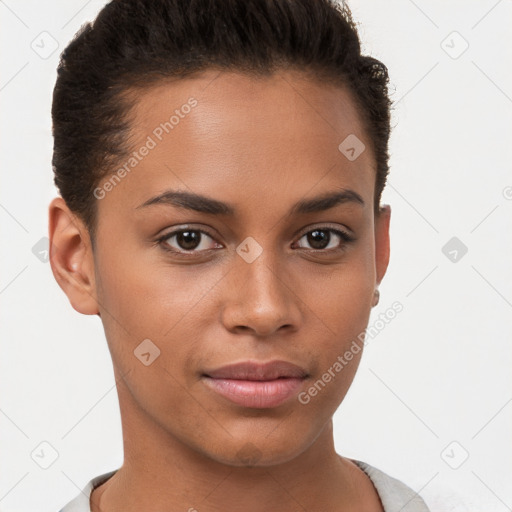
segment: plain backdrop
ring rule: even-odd
[[[509,0],[452,1],[364,0],[349,3],[360,30],[365,52],[382,60],[389,68],[394,105],[389,182],[382,201],[392,206],[390,266],[381,286],[381,303],[373,310],[370,325],[397,300],[404,309],[370,340],[354,384],[334,417],[337,452],[369,463],[406,482],[436,511],[504,512],[512,509],[511,376],[512,250],[512,39],[510,27],[512,4]],[[123,459],[120,417],[110,356],[99,318],[77,314],[57,284],[44,257],[48,203],[56,195],[51,166],[52,146],[50,108],[59,54],[84,22],[94,19],[104,1],[66,0],[48,2],[1,0],[0,58],[1,146],[0,220],[2,241],[0,283],[1,319],[0,392],[0,510],[54,512],[77,495],[91,478],[119,467]]]

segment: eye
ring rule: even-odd
[[[345,245],[355,240],[355,238],[344,231],[337,229],[325,227],[320,227],[309,231],[302,236],[299,240],[299,242],[304,239],[306,242],[312,246],[312,250],[316,250],[328,252],[332,251],[343,250]]]
[[[174,253],[189,254],[206,251],[222,246],[213,240],[213,238],[205,231],[200,229],[186,228],[182,228],[168,233],[167,233],[158,239],[157,242],[161,244],[164,249]],[[207,238],[214,242],[208,242]]]
[[[217,243],[209,233],[204,230],[196,228],[181,228],[165,234],[156,241],[165,250],[178,255],[192,256],[215,249],[224,247],[221,244]],[[330,252],[342,251],[347,244],[354,241],[355,237],[344,231],[328,227],[318,227],[303,234],[298,241],[299,245],[302,240],[311,245],[311,251]],[[300,244],[298,248],[306,248]]]

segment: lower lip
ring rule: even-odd
[[[202,379],[208,387],[217,393],[234,403],[245,407],[258,408],[270,408],[279,406],[297,393],[303,382],[302,378],[281,378],[273,380],[263,381],[240,380],[205,377]]]

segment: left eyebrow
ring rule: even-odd
[[[330,209],[340,204],[347,203],[356,203],[363,207],[364,207],[365,203],[361,196],[355,191],[348,189],[343,189],[336,192],[329,192],[319,196],[309,199],[300,201],[293,206],[290,211],[290,215],[297,214],[302,214],[325,211]]]
[[[202,195],[190,192],[173,190],[168,190],[160,194],[149,199],[142,204],[136,207],[136,209],[143,208],[153,205],[160,204],[164,204],[184,209],[192,210],[203,213],[217,215],[235,215],[236,211],[233,205]],[[335,192],[328,192],[312,198],[298,201],[290,210],[289,215],[310,213],[328,210],[340,204],[347,203],[353,203],[364,206],[365,202],[357,192],[349,189],[342,189]]]

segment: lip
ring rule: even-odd
[[[306,370],[294,364],[284,361],[272,361],[265,363],[246,361],[225,366],[204,372],[202,376],[202,380],[208,388],[234,403],[245,407],[258,408],[270,408],[279,406],[295,395],[308,375]]]

